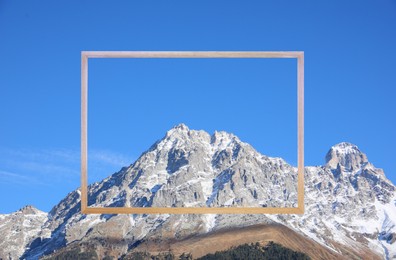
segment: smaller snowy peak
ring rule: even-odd
[[[0,259],[25,259],[27,258],[21,257],[26,250],[33,241],[38,238],[47,231],[47,229],[43,228],[44,223],[48,220],[47,213],[41,211],[30,205],[29,205],[22,208],[17,211],[0,218],[0,234],[3,234],[0,237]],[[51,232],[48,229],[48,234]],[[36,260],[37,258],[31,258]]]
[[[359,169],[363,166],[367,164],[368,162],[367,156],[362,152],[359,149],[356,145],[347,142],[343,142],[331,147],[325,158],[326,160],[326,165],[332,168],[336,168],[340,166],[344,168],[345,170],[349,171],[353,171]]]

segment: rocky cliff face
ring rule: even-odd
[[[368,164],[368,160],[366,155],[359,150],[357,146],[346,142],[343,142],[332,147],[329,151],[326,156],[326,165],[334,169],[342,167],[342,170],[345,171],[352,172],[359,169],[364,165]]]
[[[236,136],[223,132],[217,132],[211,136],[203,131],[191,131],[184,125],[180,125],[167,132],[166,136],[152,147],[137,160],[134,164],[100,183],[95,184],[91,187],[89,195],[90,199],[89,204],[108,206],[160,207],[225,206],[292,206],[296,204],[296,187],[295,183],[296,171],[282,159],[266,157],[260,154],[249,145],[240,141]]]
[[[195,235],[219,232],[224,229],[269,223],[282,224],[307,237],[316,241],[334,252],[359,257],[359,252],[373,252],[384,258],[396,256],[396,208],[395,187],[385,176],[382,170],[375,168],[357,147],[348,143],[341,143],[331,148],[326,157],[326,165],[316,167],[305,167],[305,203],[306,211],[304,215],[127,215],[80,215],[80,194],[78,190],[72,192],[48,213],[48,218],[30,245],[21,248],[18,254],[28,259],[35,259],[39,256],[76,243],[93,245],[98,251],[115,256],[120,256],[147,240],[159,241],[169,239],[179,240]],[[231,207],[243,206],[266,207],[295,207],[297,202],[296,192],[297,170],[280,158],[273,158],[262,155],[233,135],[225,132],[215,132],[212,136],[203,131],[190,130],[184,125],[179,125],[168,131],[163,139],[157,142],[134,163],[102,181],[89,186],[89,205],[112,207],[176,207],[210,207],[214,206]],[[4,257],[8,251],[4,251],[0,257]],[[4,221],[0,217],[0,227]]]

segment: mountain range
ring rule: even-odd
[[[14,213],[0,215],[0,259],[37,259],[46,255],[55,255],[74,248],[94,249],[101,258],[106,257],[116,259],[128,256],[131,252],[146,251],[157,253],[170,251],[176,254],[191,253],[194,258],[242,244],[259,242],[263,244],[273,241],[292,249],[306,253],[313,259],[396,259],[396,188],[386,177],[383,171],[369,162],[367,156],[355,145],[344,142],[333,146],[326,155],[324,166],[305,166],[305,213],[301,215],[288,215],[240,214],[230,215],[198,214],[176,215],[137,215],[84,215],[80,213],[80,190],[72,191],[49,212],[43,212],[29,205]],[[88,186],[88,206],[118,207],[295,207],[297,203],[297,169],[281,158],[268,157],[259,153],[250,145],[241,141],[237,136],[226,132],[216,132],[211,135],[203,131],[191,130],[183,123],[169,130],[164,137],[155,143],[133,163],[101,181]]]

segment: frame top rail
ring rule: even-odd
[[[81,53],[83,57],[90,58],[302,58],[305,52],[299,51],[82,51]]]

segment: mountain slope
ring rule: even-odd
[[[142,252],[149,251],[154,254],[162,252],[172,252],[176,255],[180,255],[185,252],[191,253],[194,258],[198,258],[207,254],[228,249],[243,244],[247,244],[259,242],[264,245],[271,241],[281,244],[288,248],[305,253],[313,259],[344,259],[342,255],[306,237],[283,225],[275,224],[262,224],[239,228],[226,228],[205,234],[189,237],[183,239],[177,240],[173,238],[159,240],[155,237],[145,241],[132,250],[132,252]]]
[[[342,143],[332,147],[326,157],[326,164],[321,167],[307,167],[305,175],[306,181],[305,189],[306,197],[305,204],[307,213],[299,217],[295,216],[288,216],[284,218],[291,226],[316,240],[333,247],[333,241],[363,250],[367,248],[380,254],[385,258],[396,257],[396,245],[392,239],[396,233],[396,206],[395,187],[385,176],[382,170],[376,168],[367,160],[367,156],[360,151],[356,146],[348,143]]]
[[[80,194],[78,190],[72,192],[48,213],[48,219],[43,226],[44,231],[25,252],[23,258],[36,259],[41,255],[50,253],[65,246],[93,244],[102,255],[109,254],[117,257],[149,241],[164,241],[173,240],[180,241],[193,237],[200,237],[209,233],[215,235],[227,230],[234,230],[260,224],[274,225],[279,224],[286,226],[295,232],[315,241],[325,248],[320,250],[355,258],[371,255],[375,258],[377,254],[383,258],[396,257],[396,226],[395,186],[387,179],[382,171],[374,167],[357,147],[348,143],[342,143],[332,147],[326,157],[325,166],[305,167],[305,205],[306,211],[304,215],[124,215],[80,215]],[[233,135],[225,132],[215,132],[212,136],[203,131],[190,130],[184,125],[178,125],[169,131],[134,163],[100,182],[89,185],[89,205],[112,207],[139,207],[162,206],[168,207],[215,206],[234,207],[243,206],[280,207],[295,207],[297,202],[296,194],[297,170],[280,158],[273,158],[262,155]]]

